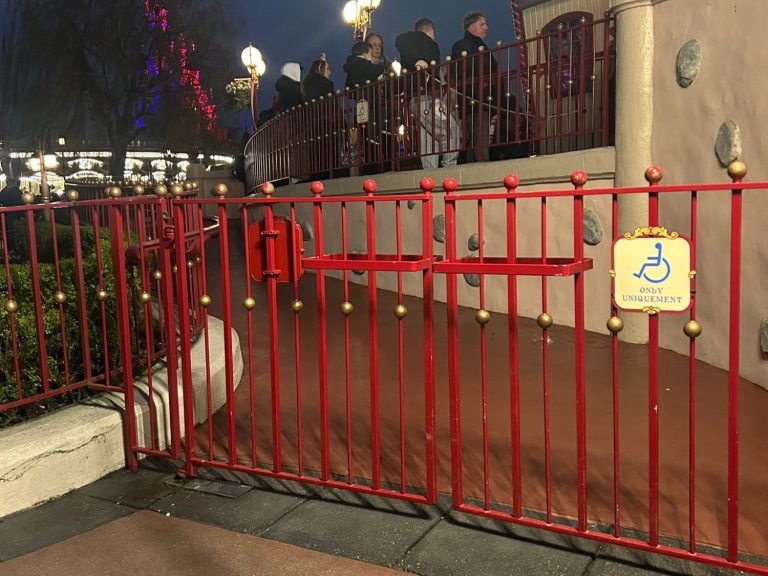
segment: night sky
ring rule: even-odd
[[[318,58],[321,52],[325,52],[333,70],[331,78],[337,89],[343,88],[345,76],[342,67],[353,43],[352,26],[342,21],[341,12],[346,0],[306,0],[302,1],[278,0],[268,2],[264,0],[230,0],[239,12],[238,29],[232,34],[244,48],[250,42],[261,51],[267,65],[267,72],[261,81],[260,109],[271,106],[275,83],[283,63],[293,61],[303,65],[302,78],[306,73],[312,61]],[[425,16],[433,20],[436,26],[436,37],[443,58],[450,53],[451,45],[463,35],[462,19],[465,13],[474,10],[486,12],[490,29],[485,42],[491,47],[499,40],[510,43],[514,37],[512,13],[508,2],[503,0],[487,0],[474,3],[451,0],[381,0],[381,6],[373,13],[373,29],[382,34],[385,44],[385,53],[391,60],[399,57],[393,43],[397,35],[412,28],[415,21]],[[239,61],[239,52],[232,57]]]

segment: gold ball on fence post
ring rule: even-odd
[[[243,300],[243,307],[247,310],[251,310],[256,306],[256,302],[254,298],[252,297],[248,297]]]
[[[554,321],[553,317],[549,314],[545,312],[539,314],[537,318],[537,324],[543,329],[547,329],[553,325]]]
[[[624,322],[620,317],[616,316],[611,316],[608,320],[606,324],[608,330],[613,334],[618,334],[622,330],[624,326]]]
[[[397,304],[399,305],[396,305],[393,312],[394,312],[395,317],[401,320],[405,318],[408,314],[408,310],[406,306],[402,304]]]
[[[196,180],[189,180],[190,188],[191,189],[193,190],[198,188],[198,184]]]
[[[135,195],[140,196],[144,194],[145,193],[145,189],[143,185],[138,184],[133,186],[133,191]]]
[[[294,313],[298,313],[302,311],[304,306],[303,302],[299,299],[296,299],[291,302],[291,308]]]
[[[79,196],[79,192],[76,190],[71,189],[66,191],[66,196],[68,200],[73,202],[78,200]]]
[[[140,299],[142,303],[146,303],[150,302],[152,297],[150,293],[146,292],[142,292]]]
[[[155,188],[155,194],[158,196],[162,196],[160,197],[167,195],[168,191],[168,188],[163,184],[157,184]]]
[[[198,264],[202,262],[202,258],[200,256],[196,256],[194,259],[194,262]]]
[[[207,307],[211,304],[212,300],[210,296],[206,294],[205,294],[200,297],[199,301],[202,307]]]
[[[34,201],[34,195],[28,192],[24,192],[22,195],[22,202],[25,204],[32,204]]]
[[[57,291],[54,295],[54,299],[57,304],[62,304],[66,302],[67,298],[66,294],[65,293],[61,291]]]
[[[483,325],[487,324],[491,320],[491,316],[489,312],[483,309],[480,309],[475,312],[475,319],[478,324]]]
[[[106,186],[104,189],[104,195],[105,197],[109,197],[110,195],[111,186]]]
[[[122,194],[122,189],[118,186],[114,186],[112,187],[111,187],[109,192],[109,196],[113,198],[119,198]]]
[[[171,186],[171,191],[172,195],[176,196],[180,196],[183,194],[184,190],[184,186],[178,183],[176,183]]]
[[[340,309],[342,313],[346,316],[348,316],[353,312],[354,308],[353,304],[351,302],[345,301],[340,305]]]
[[[739,178],[743,178],[747,173],[747,166],[742,160],[737,160],[730,163],[727,169],[727,172],[730,177],[734,179]]]
[[[97,293],[97,299],[102,302],[107,300],[109,295],[108,294],[105,290],[99,290]]]
[[[698,321],[694,320],[690,320],[685,324],[683,329],[685,334],[690,338],[696,338],[700,336],[702,332],[702,325]]]
[[[267,196],[271,195],[274,191],[274,186],[272,182],[265,182],[262,186],[262,193],[266,196]]]
[[[162,273],[160,270],[156,270],[153,272],[153,276],[155,280],[159,280],[162,279]]]
[[[647,182],[651,184],[655,184],[661,181],[663,177],[663,171],[660,166],[653,165],[655,166],[651,166],[645,171],[644,176]]]
[[[228,188],[226,184],[222,183],[216,183],[213,188],[214,194],[221,197],[225,196],[228,192]]]
[[[177,273],[178,271],[178,267],[175,263],[172,267],[172,271],[173,273]]]
[[[14,300],[9,300],[5,302],[5,308],[7,312],[11,314],[15,313],[18,309],[18,305],[16,301]]]
[[[186,265],[189,269],[193,268],[195,263],[194,262],[193,260],[187,260]]]
[[[183,188],[184,190],[188,190],[192,189],[192,187],[191,182],[187,181],[186,180],[183,184]]]

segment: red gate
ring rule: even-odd
[[[768,187],[767,183],[743,183],[744,167],[731,166],[732,184],[661,186],[659,169],[648,169],[649,187],[585,189],[586,173],[573,173],[575,189],[518,191],[516,175],[506,177],[504,192],[458,193],[455,180],[445,180],[445,259],[433,254],[433,182],[425,177],[420,194],[376,195],[374,181],[366,181],[363,195],[324,196],[322,183],[312,183],[312,197],[275,198],[266,184],[263,197],[227,198],[182,199],[173,202],[176,251],[185,250],[185,226],[216,205],[221,225],[218,252],[203,255],[199,297],[203,315],[221,316],[224,326],[225,398],[223,410],[215,410],[210,370],[203,394],[193,389],[188,327],[181,323],[186,474],[204,465],[431,503],[439,491],[450,492],[458,510],[706,563],[768,574],[768,570],[743,554],[768,554],[760,536],[765,509],[758,479],[765,477],[761,458],[744,459],[741,482],[739,454],[759,447],[764,397],[758,387],[740,378],[740,342],[741,280],[742,192]],[[585,204],[608,217],[605,235],[611,239],[685,235],[691,239],[690,305],[681,316],[662,317],[651,305],[643,316],[648,344],[630,345],[618,339],[628,315],[618,310],[611,286],[609,247],[584,247]],[[696,256],[711,237],[700,229],[701,198],[726,194],[730,205],[728,327],[707,324],[706,331],[728,342],[727,373],[697,361],[697,337],[702,333],[697,298]],[[648,194],[648,225],[634,231],[620,229],[618,205],[623,195]],[[180,272],[176,290],[181,318],[192,304],[187,275]],[[301,238],[281,243],[276,221],[283,231],[303,229],[303,249],[280,254],[278,246],[301,246]],[[466,231],[477,230],[472,256],[459,256],[458,238]],[[239,388],[232,327],[241,336],[245,367]],[[251,222],[259,222],[259,255],[244,240]],[[227,205],[243,206],[239,225],[227,224]],[[302,267],[315,279],[281,284],[280,278],[298,278]],[[728,403],[727,413],[706,407]],[[749,426],[749,435],[739,438],[740,425]],[[232,303],[239,300],[244,310],[234,313]],[[750,400],[740,409],[739,397],[746,394]],[[673,222],[675,234],[660,225]],[[459,285],[461,274],[473,288]],[[723,271],[707,270],[710,280]],[[256,285],[250,275],[266,279]]]

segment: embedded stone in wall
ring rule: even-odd
[[[413,209],[416,205],[417,204],[416,200],[410,199],[409,201],[408,199],[407,205],[408,209]]]
[[[596,246],[603,240],[603,229],[598,217],[591,209],[585,209],[583,216],[583,240],[587,245]]]
[[[684,88],[689,87],[695,80],[701,68],[702,52],[702,48],[700,42],[695,39],[691,39],[684,44],[680,49],[677,56],[676,67],[676,77],[678,85]]]
[[[727,120],[720,125],[715,145],[715,150],[721,164],[725,167],[740,157],[742,152],[742,146],[740,129],[737,123],[731,120]]]
[[[306,222],[300,224],[302,228],[304,240],[314,240],[314,232],[312,224]]]
[[[764,355],[768,356],[768,318],[766,318],[761,322],[760,333],[760,344],[762,352]]]
[[[480,287],[480,275],[475,273],[465,273],[464,278],[468,285],[475,287]]]
[[[355,269],[351,271],[353,272],[353,274],[359,275],[363,275],[367,271],[360,269]],[[362,254],[363,252],[359,250],[353,250],[352,249],[351,254]]]
[[[445,242],[445,216],[441,214],[434,217],[433,220],[433,239],[438,242],[443,243]]]
[[[468,239],[468,249],[472,252],[477,251],[480,245],[479,238],[479,233],[472,233]]]

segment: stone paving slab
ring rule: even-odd
[[[402,567],[407,571],[429,576],[486,576],[490,574],[551,576],[578,576],[584,573],[592,558],[587,555],[570,552],[555,548],[523,541],[506,536],[470,529],[444,520],[428,533],[408,554]]]
[[[171,473],[165,473],[141,468],[134,472],[127,470],[120,470],[109,475],[80,489],[78,493],[97,498],[127,505],[139,509],[145,509],[158,500],[178,490],[178,488],[167,483],[176,476]]]
[[[402,573],[386,568],[348,559],[340,558],[253,536],[225,530],[186,520],[168,517],[148,511],[139,511],[129,516],[44,549],[4,563],[0,563],[0,576],[103,576],[109,574],[139,576],[210,576],[219,574],[229,576],[360,576],[395,576]]]
[[[70,537],[92,529],[135,512],[132,508],[115,503],[96,499],[77,492],[73,492],[32,509],[8,516],[0,520],[0,560],[7,560],[50,545]]]
[[[281,519],[263,533],[264,537],[302,546],[328,553],[388,566],[397,566],[408,550],[440,519],[436,516],[431,517],[409,516],[365,508],[358,506],[342,505],[316,500],[309,500]]]
[[[255,534],[260,533],[304,501],[301,497],[253,489],[236,498],[229,498],[191,490],[181,489],[152,505],[151,509],[161,513],[209,524],[230,530]]]

